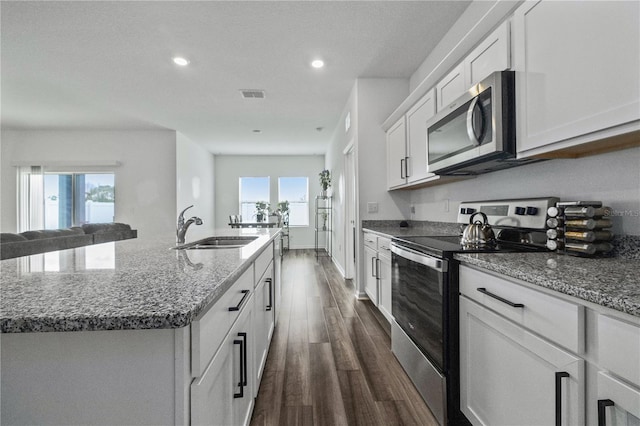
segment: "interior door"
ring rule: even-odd
[[[353,279],[355,275],[356,263],[356,237],[357,233],[356,226],[356,194],[355,149],[353,143],[350,143],[344,153],[345,179],[345,203],[344,207],[345,227],[344,241],[345,255],[345,279]],[[356,283],[355,288],[358,288]]]

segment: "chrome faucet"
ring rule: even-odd
[[[188,229],[190,225],[194,223],[197,225],[202,225],[203,221],[198,217],[194,216],[189,219],[185,222],[184,215],[185,211],[194,206],[192,205],[183,210],[178,216],[177,229],[177,244],[184,244],[185,240],[185,236]]]

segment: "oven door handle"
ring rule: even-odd
[[[423,265],[435,270],[439,272],[446,272],[447,268],[447,264],[443,260],[409,249],[400,247],[392,243],[391,246],[391,252],[399,256],[409,260]]]

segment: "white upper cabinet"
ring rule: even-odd
[[[406,114],[407,138],[406,147],[407,155],[407,182],[412,183],[435,175],[428,172],[426,142],[427,128],[426,124],[427,120],[435,114],[435,90],[431,89],[427,94],[420,99]]]
[[[640,17],[640,1],[613,2],[602,1],[586,2],[567,2],[541,1],[525,3],[515,11],[512,30],[514,47],[513,66],[517,73],[516,83],[517,133],[518,152],[520,157],[554,151],[640,129]],[[606,129],[604,133],[594,133]]]
[[[463,94],[468,88],[465,83],[464,72],[464,63],[460,63],[436,85],[437,99],[437,111],[440,111]]]
[[[511,65],[510,56],[510,45],[509,22],[507,21],[502,24],[470,53],[464,61],[465,90],[480,82],[494,72],[510,69]]]
[[[399,120],[388,130],[386,135],[387,139],[387,181],[389,189],[406,184],[406,156],[406,129],[405,118],[404,116]]]
[[[436,85],[437,99],[437,110],[440,111],[448,106],[470,88],[494,72],[510,69],[511,64],[510,55],[510,45],[509,22],[505,21],[492,33],[488,36],[454,69]]]

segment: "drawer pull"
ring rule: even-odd
[[[477,288],[477,292],[478,291],[486,295],[502,302],[512,307],[519,308],[524,308],[524,304],[518,303],[514,303],[497,295],[490,292],[485,289],[487,288]]]
[[[613,401],[609,399],[604,399],[602,400],[598,400],[598,426],[606,426],[606,407],[613,406],[615,405]]]
[[[228,308],[229,311],[239,311],[242,305],[249,294],[250,291],[248,290],[242,290],[243,296],[238,305],[234,306]]]
[[[246,333],[238,333],[239,337],[243,337],[243,340],[234,340],[232,344],[240,346],[240,360],[239,364],[240,372],[240,381],[238,382],[239,392],[233,394],[234,399],[237,398],[244,398],[244,387],[246,384],[244,377],[246,373],[246,368],[244,365],[246,346]]]
[[[562,379],[570,377],[569,373],[565,372],[556,372],[555,375],[555,426],[561,426],[562,410],[561,406],[562,398]]]
[[[266,281],[266,285],[268,285],[269,291],[269,302],[267,306],[266,307],[266,311],[271,311],[272,309],[273,301],[273,297],[272,292],[273,294],[272,285],[273,282],[271,278],[268,278],[264,281]]]

